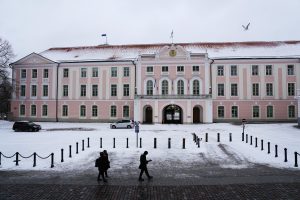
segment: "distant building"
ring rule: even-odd
[[[300,87],[300,41],[283,41],[279,42],[188,43],[174,44],[111,45],[104,45],[87,47],[51,48],[38,54],[33,53],[12,64],[13,72],[13,78],[17,80],[15,85],[16,91],[13,95],[11,109],[14,119],[41,121],[71,121],[104,122],[114,121],[118,119],[132,119],[145,123],[205,123],[241,121],[244,117],[248,121],[283,121],[296,122],[299,105],[295,97],[297,91]]]

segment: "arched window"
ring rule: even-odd
[[[193,95],[199,95],[200,93],[200,85],[198,80],[194,80],[193,83]]]
[[[162,95],[168,95],[168,81],[167,80],[163,80],[162,83]]]
[[[147,95],[153,95],[153,82],[150,80],[148,80],[147,83]]]
[[[98,107],[95,105],[93,105],[92,108],[92,117],[97,117],[98,115]]]
[[[177,94],[180,95],[184,95],[184,84],[183,80],[179,80],[177,83]]]

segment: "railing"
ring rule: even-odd
[[[136,95],[135,98],[138,99],[211,99],[211,95],[210,94],[206,94],[204,95]]]

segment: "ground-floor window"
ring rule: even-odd
[[[254,118],[259,118],[259,106],[253,106],[253,115],[252,113],[253,117]]]
[[[218,118],[224,118],[224,106],[218,106]]]
[[[295,106],[294,105],[290,105],[289,107],[288,105],[288,117],[291,118],[295,118]]]
[[[128,118],[129,116],[129,106],[123,106],[123,116],[124,118]]]
[[[238,107],[236,106],[232,106],[231,112],[232,110],[231,114],[232,112],[232,118],[237,118],[238,116]]]
[[[92,108],[92,117],[97,117],[98,115],[98,107],[95,105],[93,105]]]
[[[116,106],[112,105],[114,106],[111,106],[111,117],[116,117],[117,115],[117,111]]]
[[[86,115],[86,106],[85,105],[81,105],[80,108],[80,115],[81,117],[85,117]]]
[[[273,106],[267,106],[267,118],[273,118]]]
[[[43,105],[42,108],[42,116],[47,116],[48,114],[48,106],[47,105]]]
[[[25,105],[20,105],[20,115],[23,116],[25,115]]]
[[[31,116],[36,116],[36,105],[31,105]]]
[[[67,105],[63,105],[63,109],[62,116],[66,117],[67,115],[68,117],[68,106]]]

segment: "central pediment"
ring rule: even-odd
[[[190,56],[190,52],[186,51],[182,46],[173,44],[169,46],[165,46],[157,53],[156,58],[163,59],[188,59]]]

